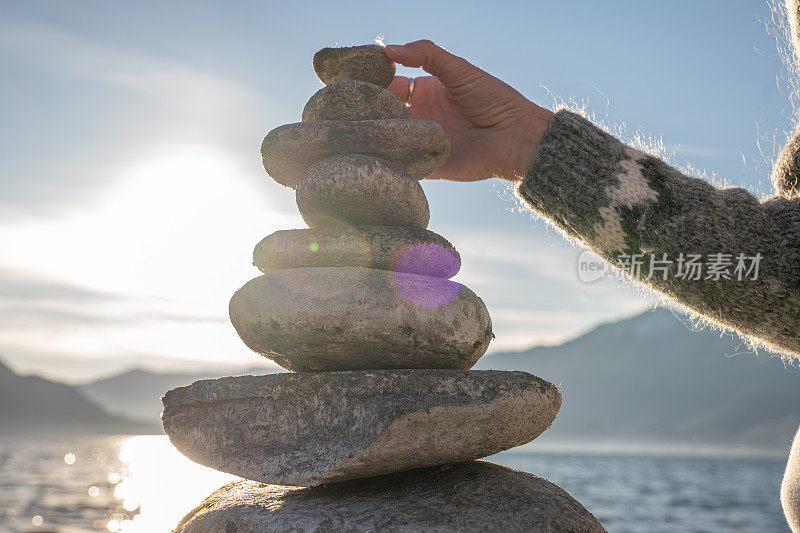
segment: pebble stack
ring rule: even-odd
[[[309,228],[279,231],[263,239],[254,250],[254,264],[264,274],[245,284],[230,300],[230,319],[247,346],[292,372],[205,380],[169,391],[164,398],[163,427],[174,445],[191,460],[246,479],[221,487],[181,521],[175,532],[360,531],[604,531],[595,518],[563,490],[541,478],[477,459],[529,442],[549,427],[560,407],[561,396],[552,384],[525,372],[469,370],[485,352],[493,335],[490,316],[481,299],[466,287],[449,279],[460,270],[460,255],[445,238],[428,230],[429,206],[419,181],[445,163],[451,145],[438,123],[410,118],[409,108],[388,90],[396,69],[377,45],[322,49],[314,57],[314,69],[325,86],[306,103],[301,122],[275,128],[262,142],[264,168],[274,180],[295,190],[298,209]]]

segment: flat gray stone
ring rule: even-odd
[[[422,179],[432,173],[445,162],[450,150],[450,143],[443,129],[435,122],[416,119],[379,119],[360,121],[324,121],[306,122],[284,125],[273,130],[265,137],[261,148],[263,163],[268,174],[279,183],[294,189],[302,173],[311,163],[333,155],[348,153],[358,153],[379,157],[405,169],[416,179]]]
[[[396,70],[395,65],[385,54],[383,47],[376,45],[362,45],[360,46],[333,48],[324,48],[315,53],[313,60],[313,68],[319,79],[326,85],[340,81],[353,79],[371,83],[383,87],[388,87],[394,78]]]
[[[328,228],[284,230],[275,232],[262,240],[254,249],[254,264],[264,273],[290,268],[313,267],[353,266],[396,271],[445,278],[453,277],[460,269],[460,256],[451,243],[441,236],[428,230],[410,227],[374,226],[350,227],[340,226]]]
[[[173,390],[164,395],[163,425],[167,435],[178,450],[192,460],[215,469],[259,482],[284,485],[311,486],[399,472],[422,467],[444,465],[487,456],[531,441],[548,428],[559,410],[561,397],[553,384],[525,372],[404,369],[309,373],[282,373],[259,376],[241,376],[199,381]]]
[[[233,295],[229,308],[231,321],[245,344],[258,353],[293,371],[308,371],[395,368],[440,368],[469,369],[486,350],[492,337],[491,319],[481,299],[465,286],[446,279],[358,267],[304,267],[275,271],[251,280]]]
[[[410,118],[410,110],[400,99],[388,90],[371,83],[355,80],[346,80],[330,84],[323,88],[313,95],[304,108],[302,115],[302,121],[339,120],[359,120],[405,118]]]
[[[342,225],[379,225],[427,227],[430,215],[428,202],[421,186],[408,172],[382,159],[362,154],[342,154],[319,160],[308,166],[296,186],[296,202],[301,215],[310,227],[320,227]]]
[[[472,461],[445,467],[435,467],[312,488],[302,488],[262,484],[243,480],[232,482],[214,492],[180,522],[174,533],[260,533],[336,531],[346,533],[407,533],[426,532],[449,533],[479,532],[600,533],[605,531],[592,514],[560,487],[540,477],[485,461]]]

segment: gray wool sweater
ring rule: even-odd
[[[634,275],[639,269],[638,280],[712,321],[739,332],[776,351],[800,357],[800,200],[774,196],[760,202],[742,188],[718,189],[703,180],[687,176],[657,158],[626,145],[577,114],[564,110],[557,112],[540,144],[537,160],[518,187],[520,197],[570,236],[582,241],[613,264]],[[692,256],[700,267],[687,274]]]
[[[742,188],[719,189],[704,181],[684,174],[655,157],[620,142],[578,114],[563,110],[556,113],[539,147],[537,159],[518,187],[519,196],[566,234],[585,243],[610,262],[620,266],[643,283],[693,311],[778,352],[800,357],[800,198],[794,196],[795,186],[776,187],[780,195],[759,201]],[[794,444],[781,493],[785,514],[794,531],[800,532],[800,432]],[[774,173],[787,184],[798,174],[779,163]],[[695,267],[687,277],[689,256],[701,265],[699,280]],[[783,161],[800,161],[800,156],[794,153]],[[758,273],[744,271],[758,262]],[[738,256],[744,266],[737,272]]]

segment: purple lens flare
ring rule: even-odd
[[[403,251],[398,257],[394,265],[394,271],[448,279],[455,275],[460,269],[460,261],[457,255],[450,250],[440,245],[433,243],[424,243],[411,246]]]
[[[394,284],[398,294],[404,299],[416,307],[431,309],[437,309],[453,301],[457,296],[462,288],[461,284],[444,278],[397,272],[393,272],[393,278]]]

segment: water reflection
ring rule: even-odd
[[[102,531],[151,533],[170,531],[184,515],[214,490],[235,477],[194,464],[176,451],[165,436],[138,436],[134,437],[92,437],[59,442],[0,439],[0,531],[14,533],[42,531],[66,533],[81,533]]]
[[[236,477],[195,464],[172,447],[167,438],[162,436],[140,436],[127,439],[122,444],[118,457],[124,468],[120,482],[114,487],[114,496],[133,517],[120,519],[117,531],[140,532],[169,531],[183,516],[217,488]],[[117,517],[112,516],[109,525],[114,521]],[[115,531],[111,526],[108,531]]]
[[[100,531],[152,533],[170,532],[183,516],[217,488],[234,477],[194,464],[174,449],[165,436],[95,437],[67,440],[52,436],[38,440],[11,440],[0,436],[0,533],[96,533]],[[728,459],[562,454],[534,454],[506,452],[490,460],[545,476],[563,487],[595,514],[609,531],[633,533],[660,531],[770,531],[788,531],[777,496],[784,460]]]

